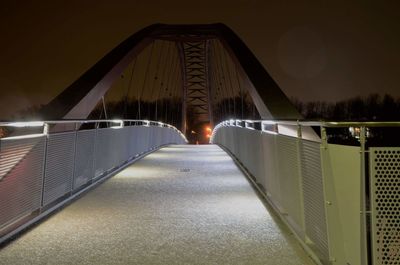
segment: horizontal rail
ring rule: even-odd
[[[55,120],[33,121],[0,121],[0,127],[12,127],[16,128],[37,127],[43,127],[43,134],[33,134],[18,136],[15,137],[20,139],[25,137],[29,138],[32,137],[36,137],[42,135],[48,135],[48,127],[51,125],[69,125],[67,124],[75,125],[75,131],[80,128],[76,125],[91,124],[99,124],[103,123],[112,124],[116,124],[116,126],[111,126],[111,128],[123,128],[127,122],[128,126],[132,126],[132,123],[138,123],[136,125],[150,126],[165,127],[173,129],[177,132],[187,141],[185,135],[178,129],[174,126],[169,124],[158,121],[147,120],[127,119],[88,120],[82,119],[73,119],[69,120]],[[0,139],[11,139],[16,136],[1,137],[0,135]]]
[[[159,121],[146,120],[126,119],[122,119],[92,120],[78,119],[74,119],[72,120],[55,120],[33,121],[0,121],[0,126],[11,127],[39,127],[44,125],[45,124],[77,124],[100,123],[107,123],[136,122],[140,122],[145,123],[162,126],[173,128],[177,128],[173,126]]]
[[[325,121],[295,120],[244,120],[230,119],[232,120],[227,120],[220,123],[220,124],[239,121],[255,123],[274,124],[280,125],[305,126],[310,126],[331,127],[400,127],[400,121],[367,121],[363,122],[355,121]]]
[[[172,144],[183,144],[187,143],[185,136],[173,126],[159,122],[143,120],[66,120],[57,121],[13,122],[2,123],[1,126],[24,127],[43,127],[43,133],[27,134],[0,138],[0,244],[32,221],[44,217],[50,208],[56,205],[62,205],[78,192],[111,175],[138,158],[165,145]],[[106,128],[93,128],[81,130],[76,125],[73,130],[52,132],[46,129],[49,125],[60,124],[88,123],[89,122],[111,122],[120,124]],[[124,122],[129,124],[124,126]]]
[[[395,121],[381,122],[370,121],[360,122],[335,121],[265,120],[231,120],[220,122],[213,130],[210,142],[224,147],[237,159],[250,175],[263,194],[300,241],[312,257],[317,257],[317,264],[385,264],[398,264],[398,241],[400,237],[392,220],[399,220],[399,198],[393,196],[400,179],[398,168],[400,155],[400,146],[396,138],[400,122]],[[348,134],[331,130],[328,134],[328,128],[346,128]],[[316,134],[311,126],[320,127],[320,136]],[[358,141],[347,141],[351,138]],[[386,232],[383,238],[383,228]]]

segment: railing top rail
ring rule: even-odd
[[[61,120],[41,120],[23,121],[25,120],[17,121],[12,120],[4,121],[0,121],[0,126],[9,126],[14,123],[18,122],[23,123],[39,123],[56,124],[77,123],[89,123],[110,122],[116,122],[114,123],[121,122],[148,122],[165,124],[162,122],[149,120],[129,119],[93,119],[89,120],[85,119],[65,119]]]
[[[109,123],[117,125],[109,128],[120,128],[124,127],[125,123],[141,123],[135,125],[147,126],[151,126],[166,127],[172,129],[176,131],[186,139],[186,138],[182,132],[174,126],[169,124],[158,121],[147,120],[129,119],[107,119],[97,120],[75,119],[67,119],[63,120],[55,120],[33,121],[0,121],[0,127],[43,127],[43,135],[48,134],[48,125],[64,125],[68,124],[75,125],[80,125],[92,123]],[[30,134],[22,137],[30,137],[37,136],[37,134]],[[9,136],[4,138],[0,136],[1,139],[10,139],[13,138]],[[23,136],[16,136],[20,138]]]
[[[106,119],[96,120],[76,119],[67,119],[63,120],[55,120],[33,121],[0,121],[0,126],[7,127],[21,127],[26,126],[39,127],[44,125],[45,124],[77,124],[100,123],[111,123],[134,122],[142,122],[150,124],[157,124],[161,126],[166,126],[172,128],[174,128],[178,130],[177,128],[169,124],[164,123],[159,121],[146,120],[130,119]]]
[[[304,126],[310,126],[331,127],[400,127],[400,121],[365,121],[361,122],[357,121],[325,121],[321,120],[317,121],[303,120],[237,120],[242,121],[254,123],[259,122],[261,123],[275,125],[273,124],[281,125]],[[235,121],[235,120],[228,120],[224,122]]]

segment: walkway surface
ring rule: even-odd
[[[251,264],[292,265],[313,264],[293,236],[267,209],[229,156],[216,145],[195,146],[194,145],[166,147],[140,160],[23,235],[0,250],[0,264],[180,264]]]

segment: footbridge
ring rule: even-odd
[[[305,121],[247,46],[233,31],[223,24],[197,25],[173,25],[155,24],[135,33],[112,50],[39,111],[37,120],[0,121],[0,264],[308,264],[368,265],[400,264],[400,146],[396,139],[400,122],[361,122]],[[122,100],[113,103],[116,91],[122,91]]]

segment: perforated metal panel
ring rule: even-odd
[[[146,152],[150,150],[152,144],[151,135],[151,127],[147,127],[145,126],[140,128],[142,128],[141,134],[139,140],[142,144],[143,149],[142,152]]]
[[[263,164],[264,166],[263,159],[262,148],[259,148],[262,146],[261,139],[261,132],[256,130],[252,130],[244,129],[240,128],[241,131],[247,130],[247,137],[243,138],[239,138],[241,139],[243,161],[245,161],[245,166],[256,179],[259,183],[263,172]],[[233,146],[234,141],[237,141],[232,134],[231,137],[231,141],[230,145]]]
[[[8,140],[4,139],[0,140],[0,171],[5,173],[0,183],[0,229],[6,225],[40,208],[43,176],[43,170],[45,143],[45,136],[35,138]]]
[[[279,135],[276,139],[277,157],[273,158],[277,160],[279,173],[279,186],[281,195],[281,204],[288,215],[293,226],[300,235],[302,232],[302,217],[301,210],[302,212],[301,204],[300,183],[298,154],[299,154],[297,139],[296,138]]]
[[[120,154],[119,161],[120,161],[119,165],[125,162],[129,159],[130,155],[129,154],[129,150],[130,146],[129,141],[130,136],[128,127],[124,127],[126,128],[121,129],[121,133],[120,138],[121,136],[120,145]]]
[[[126,159],[126,153],[127,141],[126,136],[127,138],[126,128],[120,128],[118,129],[110,129],[108,130],[113,130],[112,135],[111,149],[109,151],[112,156],[112,167],[115,167],[121,165]]]
[[[133,126],[135,127],[111,128],[73,132],[55,133],[47,136],[32,135],[15,138],[0,138],[0,241],[11,235],[9,225],[21,224],[30,220],[29,215],[45,206],[49,206],[60,198],[67,199],[73,189],[78,189],[93,177],[103,177],[104,173],[119,167],[126,161],[137,154],[147,151],[152,147],[157,147],[172,141],[180,143],[186,143],[178,131],[164,127],[155,127]],[[152,135],[158,139],[151,139]]]
[[[276,143],[275,143],[277,135],[273,135],[265,133],[263,133],[262,138],[264,153],[264,184],[267,194],[274,203],[281,209],[281,197],[279,180],[278,175],[278,164],[276,160]]]
[[[113,131],[109,129],[98,129],[96,134],[95,147],[95,171],[94,178],[98,178],[99,177],[105,172],[112,168],[113,161],[112,161],[110,152],[109,152],[112,148],[112,133]]]
[[[79,131],[77,134],[76,144],[75,159],[74,176],[74,180],[73,189],[75,190],[87,183],[93,178],[94,151],[95,135],[95,130],[88,130],[84,131]]]
[[[134,126],[136,127],[130,127],[129,130],[128,134],[129,144],[129,153],[130,157],[135,157],[138,153],[139,155],[138,138],[138,127]]]
[[[62,133],[52,134],[48,136],[46,158],[45,177],[44,182],[43,207],[51,203],[66,194],[72,190],[74,164],[75,140],[76,132],[68,132]]]
[[[140,126],[138,127],[137,127],[135,136],[136,138],[137,153],[140,154],[144,152],[145,152],[147,147],[148,127]]]
[[[395,265],[400,265],[400,148],[394,148],[384,147],[382,148],[370,148],[370,167],[372,214],[372,244],[374,263],[376,265],[384,265],[388,264]]]
[[[26,141],[24,141],[20,139],[21,140],[2,140],[2,142],[4,146],[1,151],[0,170],[0,180],[10,172],[17,164],[23,160],[25,156],[29,153],[33,146],[30,144],[26,144]],[[8,147],[13,146],[12,149]],[[14,144],[9,144],[12,143]]]
[[[325,205],[323,189],[323,182],[321,166],[320,148],[320,144],[318,143],[302,140],[301,149],[301,167],[302,177],[304,206],[305,226],[306,234],[313,242],[320,255],[327,261],[329,258],[329,253],[328,246],[326,222]]]

